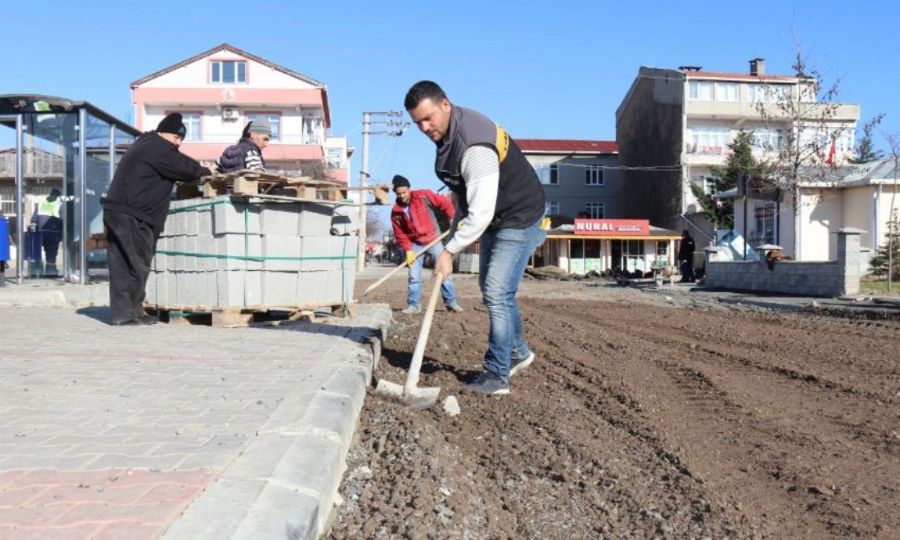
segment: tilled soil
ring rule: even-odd
[[[329,538],[826,538],[830,537],[899,538],[900,526],[900,322],[747,309],[721,305],[697,293],[649,293],[586,282],[523,282],[519,295],[527,339],[537,358],[533,365],[513,378],[509,397],[481,397],[460,390],[480,369],[489,324],[473,277],[456,276],[464,313],[451,314],[438,307],[426,352],[420,386],[441,386],[441,397],[457,397],[462,413],[452,418],[440,409],[414,410],[371,392],[367,399],[341,492],[345,503],[339,507]],[[377,376],[402,384],[423,316],[396,313]],[[374,291],[366,301],[389,302],[396,311],[405,306],[405,281],[398,277]]]

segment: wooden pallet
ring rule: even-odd
[[[347,190],[346,186],[329,182],[316,181],[309,178],[289,178],[278,175],[249,171],[239,171],[234,173],[224,174],[217,174],[206,178],[202,186],[202,197],[208,198],[231,194],[248,196],[263,195],[275,195],[306,199],[329,201],[341,201],[347,199]]]
[[[162,322],[177,326],[202,325],[222,328],[243,327],[281,326],[302,322],[318,322],[316,311],[331,310],[333,315],[345,317],[355,315],[355,306],[339,304],[308,307],[259,307],[237,308],[213,308],[201,306],[161,306],[145,305],[145,310],[148,314],[158,317]]]
[[[179,183],[176,187],[176,199],[202,198],[211,198],[226,195],[239,195],[247,197],[264,196],[279,196],[308,201],[339,202],[348,201],[348,191],[365,191],[372,194],[377,205],[390,204],[390,185],[380,184],[363,187],[352,187],[334,182],[317,180],[307,177],[294,178],[268,173],[244,170],[225,174],[218,173],[204,178],[200,183]]]

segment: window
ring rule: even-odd
[[[711,126],[695,126],[691,128],[691,140],[692,146],[689,150],[689,153],[707,153],[720,154],[727,153],[727,145],[732,142],[731,130],[727,127]]]
[[[182,112],[182,119],[186,129],[186,133],[184,139],[186,141],[197,141],[201,140],[201,113],[186,113]]]
[[[603,170],[601,166],[592,165],[588,167],[585,171],[585,184],[592,186],[601,186],[604,184],[603,175]]]
[[[703,192],[710,195],[717,193],[716,182],[717,178],[712,176],[704,175],[696,175],[692,177],[692,182],[696,185],[702,188]]]
[[[748,98],[750,102],[754,103],[765,102],[766,98],[765,87],[761,84],[752,84],[747,86],[748,92]]]
[[[694,100],[709,101],[713,100],[713,83],[709,81],[691,81],[689,84],[689,95],[690,99]]]
[[[277,113],[247,113],[247,121],[254,121],[261,118],[267,119],[271,128],[271,134],[270,141],[278,141],[281,139],[280,134],[280,123],[281,115]]]
[[[342,165],[342,158],[343,148],[328,148],[326,154],[326,163],[327,167],[332,168],[340,168]]]
[[[766,201],[758,201],[754,203],[753,212],[753,229],[750,235],[750,243],[753,248],[764,244],[775,244],[775,218],[776,210],[774,202]]]
[[[211,72],[210,81],[217,83],[247,83],[247,61],[224,60],[222,61],[214,61],[210,62]]]
[[[586,202],[584,208],[584,213],[586,217],[590,219],[604,219],[604,202]]]
[[[767,128],[758,128],[753,130],[751,140],[751,147],[766,150],[777,150],[782,148],[783,144],[783,129]]]
[[[559,202],[549,201],[545,201],[545,216],[558,216],[560,213],[560,209]]]
[[[715,82],[715,101],[735,102],[739,101],[738,88],[739,88],[737,83],[733,83]]]
[[[538,176],[541,183],[545,185],[559,185],[559,168],[558,164],[549,164],[551,165],[542,164],[534,166],[535,171]]]

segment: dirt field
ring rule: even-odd
[[[523,282],[519,295],[528,342],[538,357],[532,366],[512,379],[510,396],[490,398],[460,392],[462,385],[478,372],[486,345],[487,318],[473,277],[456,277],[465,313],[451,314],[437,308],[420,383],[458,398],[462,414],[450,418],[438,408],[417,412],[373,394],[368,397],[341,493],[344,500],[331,530],[330,538],[826,538],[830,537],[899,538],[900,531],[900,322],[727,307],[702,294],[645,292],[581,282]],[[402,384],[422,315],[395,314],[378,375]],[[369,301],[389,302],[396,310],[405,305],[405,281],[395,278],[370,295]]]

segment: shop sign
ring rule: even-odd
[[[617,219],[575,219],[574,224],[574,233],[582,235],[621,236],[648,236],[650,229],[649,220]]]

